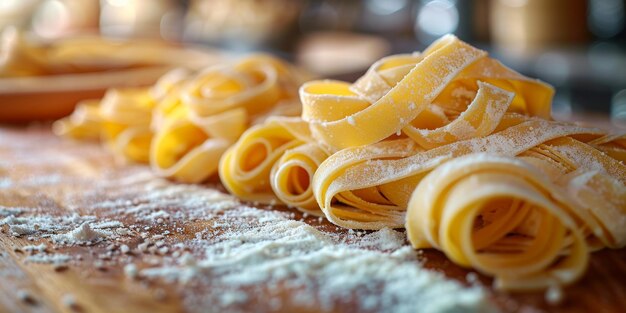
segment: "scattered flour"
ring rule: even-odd
[[[26,262],[35,263],[45,264],[62,265],[67,264],[71,259],[70,255],[64,254],[37,254],[26,257]]]
[[[120,251],[124,254],[126,254],[130,252],[130,249],[128,245],[123,245],[120,247]]]
[[[347,121],[350,125],[355,126],[356,126],[356,122],[353,116],[348,116],[347,119]]]
[[[89,222],[85,222],[73,230],[67,233],[58,235],[52,236],[53,241],[57,242],[72,243],[94,242],[102,240],[102,239],[107,237],[111,234],[105,231],[97,230],[92,229]]]
[[[78,308],[78,304],[74,295],[72,294],[64,294],[61,299],[61,303],[67,308],[72,310],[76,310]]]
[[[145,167],[132,166],[106,171],[86,171],[85,178],[69,170],[77,160],[102,158],[102,152],[81,145],[81,150],[63,150],[66,158],[51,158],[47,161],[49,166],[58,161],[54,175],[28,183],[15,174],[13,184],[58,196],[55,200],[67,212],[82,212],[63,216],[48,215],[41,210],[0,207],[0,225],[7,225],[12,235],[43,241],[58,253],[38,252],[24,257],[26,262],[53,264],[92,262],[96,268],[104,268],[118,264],[132,280],[163,280],[173,282],[187,312],[225,311],[232,312],[264,312],[281,310],[389,312],[483,312],[491,309],[487,291],[478,286],[468,287],[422,267],[417,253],[406,244],[404,233],[389,229],[372,232],[325,231],[325,226],[313,226],[295,219],[294,213],[249,207],[215,188],[196,185],[175,184],[152,176]],[[35,168],[41,164],[41,158],[21,147],[10,150],[13,168]],[[94,186],[79,192],[68,192],[66,183],[69,179],[73,184]],[[74,297],[70,295],[62,298],[68,308],[77,306]],[[37,151],[57,152],[59,148],[57,143],[48,148],[37,147]],[[7,141],[17,145],[27,141],[11,139]],[[93,249],[81,246],[97,244]],[[24,151],[19,157],[13,151]]]
[[[464,119],[458,119],[453,122],[453,124],[447,124],[451,126],[445,128],[453,135],[458,138],[465,139],[471,137],[469,136],[473,134],[476,132],[476,128],[468,121]]]
[[[57,232],[67,230],[79,223],[95,219],[95,216],[79,216],[78,214],[74,214],[67,216],[59,216],[43,215],[25,216],[18,217],[15,215],[10,215],[1,220],[0,221],[0,225],[8,225],[11,233],[16,236],[37,234],[43,237],[49,237],[53,235]]]
[[[46,251],[47,245],[43,243],[42,244],[36,245],[28,245],[21,248],[21,250],[30,253],[38,253],[36,252],[42,253]]]
[[[8,178],[0,178],[0,189],[12,187],[13,186],[13,182]]]
[[[207,291],[197,295],[189,295],[185,300],[190,311],[200,311],[208,306],[225,311],[246,311],[246,303],[250,303],[251,297],[263,296],[260,302],[268,308],[256,307],[257,311],[268,311],[285,306],[310,307],[321,305],[318,309],[324,311],[341,310],[346,299],[354,299],[352,310],[365,311],[413,312],[419,307],[421,312],[487,311],[491,309],[486,303],[486,292],[479,287],[464,287],[440,274],[423,269],[419,264],[415,251],[405,243],[405,234],[389,229],[385,229],[360,236],[357,232],[338,235],[321,231],[306,223],[289,219],[284,213],[269,211],[248,207],[240,207],[224,212],[220,226],[208,230],[210,236],[194,239],[188,244],[201,253],[195,257],[187,253],[169,264],[140,270],[137,276],[150,279],[159,278],[167,281],[193,285]],[[289,290],[292,297],[287,300],[270,292],[281,287]]]
[[[548,288],[545,294],[545,300],[550,304],[554,304],[552,305],[559,304],[563,299],[563,292],[561,288],[557,286],[553,287]]]
[[[34,304],[35,302],[34,298],[33,297],[29,291],[24,289],[21,289],[17,291],[17,296],[21,301],[25,303]]]
[[[124,266],[124,272],[126,276],[132,279],[136,278],[138,274],[138,270],[136,265],[132,263],[131,263]]]
[[[107,221],[103,222],[96,222],[91,224],[90,227],[93,229],[103,229],[120,228],[124,227],[124,224],[119,221]]]
[[[42,214],[42,215],[21,216],[9,215],[0,221],[0,226],[4,225],[8,225],[10,234],[14,236],[35,236],[43,238],[52,238],[54,243],[75,244],[94,243],[105,239],[106,237],[117,238],[124,233],[124,225],[118,221],[101,221],[94,223],[96,216],[81,216],[77,214],[73,214],[65,216],[54,216]],[[112,228],[115,232],[111,231]]]
[[[0,206],[0,217],[15,216],[21,214],[23,210],[19,208],[15,208]]]
[[[99,216],[127,216],[128,227],[118,221],[89,215],[51,216],[7,216],[0,222],[12,228],[19,226],[42,238],[48,238],[56,245],[82,245],[86,243],[105,242],[109,244],[105,252],[97,256],[97,268],[105,268],[111,261],[122,263],[125,275],[134,280],[163,280],[177,284],[186,310],[190,312],[204,312],[208,306],[217,311],[242,312],[253,310],[263,312],[287,308],[304,308],[320,311],[339,311],[354,310],[368,312],[382,311],[413,312],[418,308],[423,312],[482,312],[491,310],[486,291],[479,286],[466,287],[435,272],[422,268],[416,252],[405,242],[405,234],[388,228],[375,232],[327,232],[293,218],[293,213],[249,207],[216,190],[187,185],[156,182],[152,185],[143,183],[134,189],[124,185],[110,186],[106,193],[114,200],[97,201],[91,206],[79,205],[85,210]],[[68,254],[47,254],[44,245],[32,246],[37,253],[26,257],[25,262],[65,265],[74,259]],[[173,244],[168,238],[190,220],[204,221],[205,228],[197,230],[196,237]],[[119,229],[127,229],[142,240],[134,247],[117,241]],[[169,223],[168,230],[155,233],[155,222],[160,218]],[[276,294],[275,290],[287,290],[289,298]],[[130,200],[124,199],[126,193],[135,196]]]
[[[451,95],[454,97],[459,98],[473,99],[476,95],[476,91],[468,89],[464,87],[458,87],[453,90],[452,91]]]

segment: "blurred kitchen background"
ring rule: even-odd
[[[211,46],[239,53],[262,50],[272,52],[296,62],[321,76],[352,80],[359,76],[373,61],[387,54],[409,52],[422,49],[435,39],[446,33],[454,33],[462,39],[486,50],[509,66],[531,77],[537,77],[555,86],[557,90],[553,111],[557,118],[567,118],[572,114],[594,117],[611,115],[614,123],[626,127],[626,0],[363,0],[41,0],[0,0],[0,30],[13,25],[43,38],[50,39],[82,33],[98,33],[110,37],[148,37],[189,44]]]

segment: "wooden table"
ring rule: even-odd
[[[184,289],[193,287],[157,281],[132,280],[125,277],[122,264],[107,262],[105,266],[95,266],[98,256],[108,250],[106,245],[59,247],[55,252],[80,256],[81,262],[58,268],[45,264],[25,263],[28,253],[18,249],[26,245],[38,244],[42,239],[30,241],[24,236],[19,238],[9,234],[5,224],[0,236],[0,312],[167,312],[184,311],[180,295],[185,292],[203,292]],[[83,208],[87,202],[103,201],[102,194],[116,189],[115,182],[133,175],[149,176],[149,168],[141,165],[115,165],[110,156],[96,144],[77,143],[57,138],[51,134],[47,125],[26,127],[0,127],[0,205],[7,207],[19,207],[38,208],[26,214],[54,214],[71,210],[80,214],[107,215],[102,212],[92,212]],[[494,291],[490,297],[503,311],[534,312],[626,312],[626,249],[600,251],[592,255],[589,269],[583,279],[574,285],[566,288],[564,301],[558,306],[545,304],[543,293],[508,294]],[[424,254],[425,266],[464,283],[469,271],[452,264],[443,254],[428,249]],[[196,230],[205,226],[211,221],[201,220],[184,221],[184,228],[169,239],[174,242],[192,238]],[[347,232],[324,221],[320,223],[317,219],[296,213],[294,217],[325,231],[341,233]],[[183,221],[174,221],[144,231],[152,235]],[[134,250],[142,238],[138,236],[127,243]],[[281,311],[293,312],[302,308],[282,306]],[[143,223],[121,216],[120,221],[127,223]],[[337,311],[353,311],[348,302]],[[485,286],[490,286],[490,278],[478,277]],[[221,189],[220,184],[214,182],[204,187]],[[77,304],[72,306],[66,294],[72,294]],[[255,303],[264,299],[252,299],[249,308],[255,310]],[[94,192],[94,186],[105,189]],[[288,208],[273,208],[281,211]]]

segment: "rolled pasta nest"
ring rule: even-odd
[[[626,136],[579,124],[554,121],[550,116],[553,87],[520,74],[489,57],[486,53],[448,34],[420,53],[389,56],[378,61],[355,83],[331,80],[304,81],[293,67],[269,56],[254,56],[233,64],[208,68],[197,73],[171,72],[150,89],[110,91],[102,100],[82,103],[73,115],[55,124],[56,132],[75,138],[102,138],[120,159],[149,162],[157,174],[186,182],[202,182],[217,172],[226,189],[243,200],[271,204],[283,203],[309,214],[323,216],[338,226],[357,229],[406,228],[409,241],[416,248],[434,248],[442,251],[454,262],[494,277],[495,288],[507,290],[532,290],[556,287],[574,282],[585,272],[590,252],[606,247],[619,249],[626,244]]]

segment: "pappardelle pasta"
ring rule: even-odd
[[[163,76],[154,86],[147,88],[121,88],[109,90],[101,101],[92,100],[81,103],[72,115],[55,123],[54,128],[58,134],[80,139],[100,138],[119,160],[149,163],[156,174],[183,182],[194,183],[202,182],[216,173],[220,157],[251,124],[261,122],[270,115],[300,115],[300,105],[297,99],[297,88],[301,79],[293,67],[277,59],[264,55],[254,55],[235,63],[212,66],[197,73],[182,69],[176,69]]]
[[[415,248],[437,248],[458,264],[476,269],[495,278],[495,287],[508,290],[542,289],[571,283],[580,277],[587,265],[589,251],[603,247],[619,248],[625,245],[626,198],[625,136],[609,135],[599,129],[550,120],[551,87],[541,82],[523,77],[454,37],[446,36],[433,44],[421,54],[394,56],[382,60],[372,66],[367,74],[353,84],[333,81],[308,82],[301,89],[304,119],[310,122],[312,135],[336,151],[320,165],[312,180],[313,192],[325,216],[335,224],[348,228],[375,229],[406,226],[408,239]]]
[[[377,62],[354,83],[331,80],[301,81],[290,66],[266,56],[247,59],[232,66],[216,66],[196,74],[171,73],[151,89],[112,91],[100,102],[83,102],[72,116],[56,125],[59,132],[79,139],[102,136],[115,153],[136,161],[149,162],[157,174],[187,182],[201,182],[217,171],[224,186],[240,199],[268,204],[281,203],[327,219],[338,226],[357,229],[406,228],[409,241],[416,248],[437,248],[454,262],[494,277],[496,289],[529,290],[556,287],[574,282],[585,272],[590,252],[604,247],[619,248],[626,246],[626,135],[614,135],[600,129],[550,119],[553,88],[544,83],[521,75],[489,57],[486,53],[448,34],[420,53],[390,56]],[[300,102],[294,99],[298,85]]]

